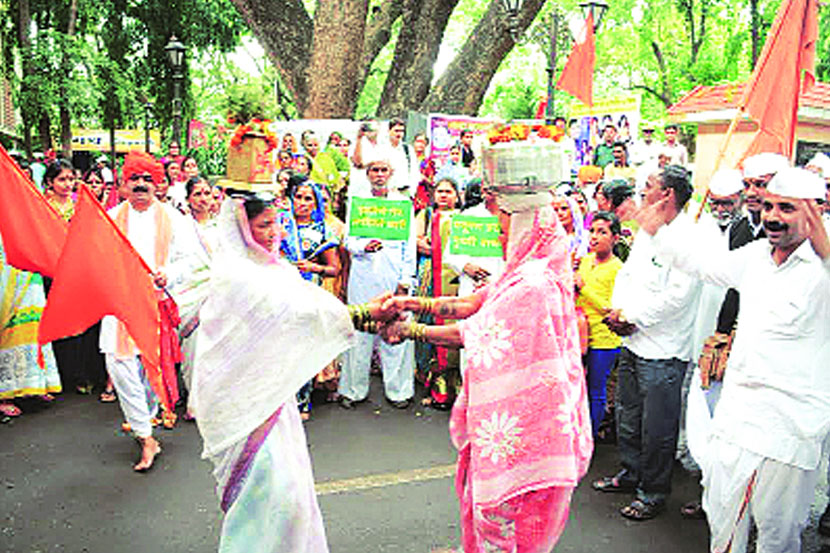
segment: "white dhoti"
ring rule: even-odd
[[[801,553],[801,533],[807,523],[819,469],[806,470],[761,456],[715,437],[703,468],[703,506],[709,522],[711,536],[710,551],[715,552],[743,553],[746,549],[751,516],[758,528],[757,553]]]
[[[120,406],[125,417],[135,435],[140,438],[152,436],[152,428],[151,419],[156,415],[158,407],[158,401],[147,379],[144,369],[139,360],[138,356],[121,359],[117,358],[115,354],[106,353],[106,366],[116,391]]]
[[[386,343],[377,335],[359,332],[355,341],[355,345],[346,353],[340,378],[338,392],[343,396],[355,401],[360,401],[366,398],[369,392],[371,358],[374,346],[377,345],[381,364],[386,398],[391,401],[404,401],[412,398],[414,394],[414,351],[413,342],[409,341],[393,346]]]

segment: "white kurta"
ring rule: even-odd
[[[155,271],[161,270],[167,275],[169,287],[174,287],[181,278],[184,268],[181,263],[188,252],[197,247],[198,242],[192,227],[183,216],[174,209],[155,201],[150,208],[142,212],[133,209],[131,205],[127,204],[128,214],[127,237],[132,245],[146,263]],[[172,237],[165,263],[157,267],[155,261],[156,213],[156,209],[165,209],[171,219],[172,227]],[[99,346],[102,353],[115,353],[117,341],[117,319],[113,316],[105,316],[102,320]],[[123,205],[119,205],[109,210],[109,215],[114,218]]]
[[[679,359],[688,362],[692,357],[692,335],[694,328],[700,283],[696,280],[674,268],[658,254],[651,236],[641,230],[637,234],[628,259],[617,275],[612,298],[612,307],[621,309],[626,319],[637,326],[638,331],[623,340],[623,345],[640,357],[647,359]],[[690,224],[686,215],[681,214],[668,226],[678,229],[688,229]]]

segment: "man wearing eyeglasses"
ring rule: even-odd
[[[382,240],[352,236],[347,237],[345,244],[351,256],[348,287],[348,303],[363,303],[386,292],[405,293],[415,287],[416,258],[414,225],[410,225],[410,236],[408,240]],[[359,331],[355,346],[346,353],[338,391],[341,396],[341,407],[349,409],[366,400],[369,392],[370,364],[373,350],[376,346],[380,355],[386,399],[394,408],[405,409],[410,405],[414,392],[414,352],[411,341],[393,346],[382,341],[378,336]],[[393,166],[386,160],[375,160],[368,163],[367,174],[373,198],[387,198],[390,192],[389,183],[393,173]],[[410,212],[410,222],[415,218]]]
[[[126,158],[122,173],[127,201],[111,209],[108,214],[127,237],[134,248],[155,272],[152,276],[155,286],[160,290],[171,285],[176,279],[174,261],[183,259],[188,246],[189,227],[181,214],[155,198],[155,189],[164,179],[163,167],[152,155],[141,152],[131,152]],[[150,469],[161,448],[152,435],[152,419],[157,415],[158,401],[151,389],[146,375],[139,359],[139,352],[123,324],[111,315],[102,319],[101,334],[99,344],[101,352],[105,354],[107,370],[113,382],[122,411],[129,426],[142,447],[141,457],[133,469],[139,473]]]

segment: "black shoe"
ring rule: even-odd
[[[412,402],[412,398],[404,400],[396,401],[387,399],[388,403],[397,409],[403,410],[408,408]]]
[[[819,534],[823,536],[830,537],[830,505],[829,503],[824,512],[819,519],[817,529]]]
[[[340,407],[347,410],[354,410],[356,406],[356,402],[345,396],[341,396],[339,403]]]

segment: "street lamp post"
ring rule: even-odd
[[[559,15],[555,9],[551,15],[552,20],[551,27],[551,38],[550,49],[551,53],[548,71],[548,91],[546,108],[545,112],[546,124],[552,124],[554,115],[554,91],[555,89],[553,80],[556,64],[557,53],[556,40],[559,30]],[[609,6],[605,0],[589,0],[579,4],[585,19],[590,15],[592,16],[594,33],[598,31],[602,20]]]
[[[145,104],[145,152],[150,153],[151,149],[150,144],[150,120],[152,105],[148,100]]]
[[[547,87],[547,102],[545,112],[546,124],[552,124],[554,116],[554,76],[556,68],[557,52],[557,39],[559,32],[560,16],[555,7],[551,14],[550,47],[549,65],[546,69],[548,78]],[[501,7],[506,12],[506,23],[508,31],[514,42],[519,42],[520,38],[518,16],[521,9],[523,0],[500,0]],[[591,15],[594,23],[594,32],[596,33],[609,6],[605,0],[587,0],[579,4],[585,18]]]
[[[604,0],[590,0],[579,3],[579,5],[583,13],[584,18],[587,19],[590,14],[592,16],[594,31],[596,34],[601,24],[601,22],[605,14],[609,7],[608,3]]]
[[[519,37],[518,29],[519,27],[519,22],[518,20],[519,12],[522,6],[522,0],[500,0],[502,8],[504,9],[507,15],[506,18],[508,31],[513,41],[518,43]]]
[[[553,124],[554,114],[554,96],[555,92],[554,79],[554,75],[556,67],[557,51],[557,40],[559,29],[559,15],[555,7],[550,16],[551,20],[550,55],[547,70],[548,79],[547,88],[547,101],[545,109],[545,118],[547,126]]]
[[[168,60],[173,71],[173,108],[172,112],[173,118],[173,141],[180,145],[181,134],[182,112],[181,87],[181,82],[183,78],[182,68],[185,51],[185,47],[177,38],[173,34],[164,49],[168,56]]]

